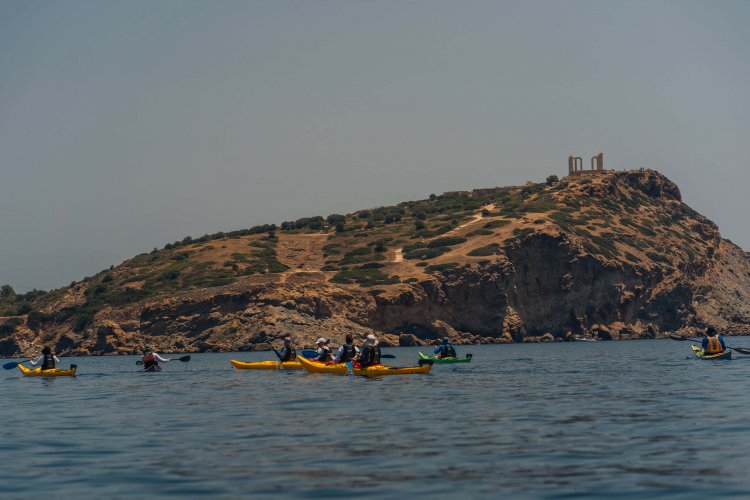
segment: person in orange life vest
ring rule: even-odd
[[[711,355],[712,354],[719,354],[725,351],[726,347],[724,341],[723,336],[717,334],[714,327],[708,327],[705,332],[702,342],[702,346],[705,354]]]
[[[368,334],[361,348],[356,360],[359,367],[366,367],[380,364],[381,353],[379,343],[375,335],[373,334]]]
[[[35,359],[29,362],[34,366],[41,362],[41,369],[44,370],[55,368],[60,362],[56,355],[54,355],[49,347],[45,346],[42,350],[42,355]]]
[[[165,358],[161,357],[158,353],[154,352],[150,349],[146,349],[142,358],[143,364],[144,366],[143,371],[149,371],[151,370],[158,371],[158,364],[161,362],[167,362],[171,361],[171,358]]]
[[[328,345],[328,341],[324,338],[319,338],[316,342],[318,347],[317,351],[319,355],[316,359],[316,361],[322,363],[326,363],[332,360],[332,351]]]

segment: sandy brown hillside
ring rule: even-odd
[[[750,260],[745,252],[720,236],[717,226],[682,203],[678,187],[655,171],[608,172],[556,182],[432,195],[428,199],[327,217],[314,217],[175,242],[57,291],[0,297],[0,313],[7,315],[0,329],[0,350],[5,356],[31,351],[48,342],[64,353],[130,353],[149,343],[165,350],[228,350],[268,348],[268,343],[288,333],[307,346],[318,336],[341,338],[350,330],[363,335],[374,330],[390,343],[413,344],[446,334],[467,342],[500,342],[561,339],[591,334],[603,338],[635,338],[712,324],[726,330],[747,332],[750,321]]]

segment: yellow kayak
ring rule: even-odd
[[[41,367],[33,369],[27,367],[19,363],[18,367],[24,376],[39,376],[44,377],[67,376],[76,376],[77,366],[75,365],[71,365],[71,368],[67,370],[63,369],[55,368],[45,370],[41,370]]]
[[[391,375],[420,374],[428,374],[432,367],[432,362],[410,367],[392,367],[380,364],[362,368],[353,367],[351,374],[360,375],[371,377]],[[346,363],[332,364],[321,363],[307,359],[301,355],[296,358],[302,366],[310,373],[330,373],[344,375],[349,373],[349,368]]]
[[[293,370],[298,370],[302,369],[302,365],[296,361],[289,361],[281,363],[277,361],[242,362],[237,360],[230,360],[231,364],[237,369],[264,370],[274,370],[278,369]]]

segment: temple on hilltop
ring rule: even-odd
[[[583,166],[582,158],[577,156],[569,156],[569,176],[574,176],[581,177],[579,176],[589,175],[605,171],[603,157],[603,153],[599,153],[591,158],[591,170],[585,170]]]

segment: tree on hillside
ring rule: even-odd
[[[559,179],[557,175],[551,175],[546,178],[546,183],[549,187],[550,186],[559,182]]]
[[[12,286],[7,284],[0,286],[0,300],[8,302],[13,302],[16,296],[15,292]]]

